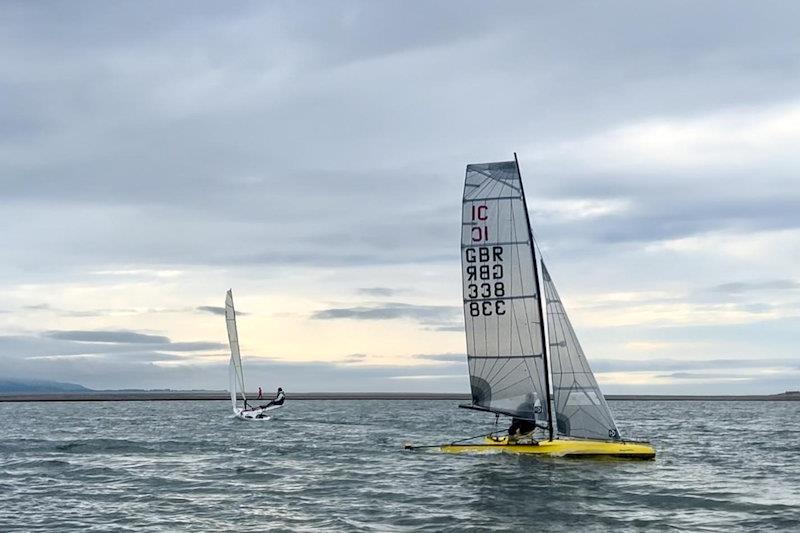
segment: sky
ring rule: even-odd
[[[536,237],[598,381],[605,393],[771,393],[800,388],[800,358],[795,347],[800,320],[800,5],[789,2],[400,2],[335,2],[5,2],[0,19],[0,377],[51,379],[97,388],[226,389],[228,353],[222,309],[226,289],[233,288],[248,387],[294,391],[468,391],[459,268],[460,208],[466,164],[508,160],[518,153]]]

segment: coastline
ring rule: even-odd
[[[94,391],[92,392],[58,393],[0,393],[0,402],[56,402],[89,401],[218,401],[230,400],[228,391]],[[470,401],[470,394],[454,393],[385,393],[300,392],[287,394],[287,400],[433,400]],[[613,401],[800,401],[800,393],[782,393],[769,395],[605,395],[606,400]],[[275,394],[265,394],[263,400],[273,399]],[[248,393],[249,398],[256,398],[256,393]]]

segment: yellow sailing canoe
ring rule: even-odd
[[[558,457],[590,457],[599,458],[606,457],[636,459],[655,459],[655,449],[647,443],[639,442],[618,442],[581,439],[562,439],[525,442],[508,442],[506,437],[498,439],[487,437],[483,443],[465,444],[447,444],[440,446],[441,451],[448,453],[503,453],[544,455]]]

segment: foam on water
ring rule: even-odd
[[[0,531],[77,530],[136,530],[412,531],[420,529],[440,531],[531,530],[685,529],[695,531],[800,529],[800,402],[611,402],[623,433],[650,437],[659,452],[655,462],[591,461],[504,455],[452,455],[402,450],[404,441],[420,444],[444,442],[489,429],[493,417],[456,408],[456,401],[291,401],[270,422],[260,424],[230,418],[228,402],[153,402],[0,404]]]

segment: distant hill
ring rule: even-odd
[[[93,390],[77,384],[44,380],[0,378],[0,394],[11,393],[52,393],[75,392],[90,392]]]

